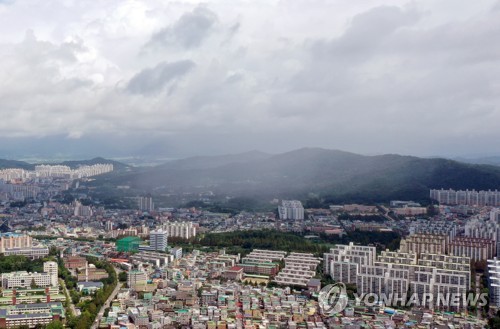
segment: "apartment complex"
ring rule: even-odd
[[[400,245],[400,251],[407,253],[415,253],[419,256],[421,253],[442,254],[446,254],[448,250],[449,237],[444,235],[430,234],[424,234],[419,233],[408,236],[407,238],[401,240]]]
[[[494,240],[486,238],[464,237],[458,237],[451,241],[449,248],[449,252],[451,255],[464,256],[470,257],[472,261],[485,261],[492,258],[496,255],[496,244]]]
[[[418,220],[410,225],[409,231],[410,235],[418,234],[422,234],[441,235],[448,236],[448,241],[454,239],[457,235],[457,225],[454,221],[436,220],[431,221],[427,220]]]
[[[274,280],[276,283],[286,285],[292,285],[306,287],[311,279],[315,276],[317,267],[321,261],[320,259],[309,253],[298,253],[292,252],[284,259],[285,263],[285,267],[277,274]]]
[[[163,226],[163,230],[167,231],[169,237],[177,237],[185,239],[189,239],[196,236],[197,232],[197,227],[191,222],[171,222]]]
[[[465,236],[470,237],[477,238],[490,239],[494,241],[495,245],[495,255],[500,255],[500,220],[499,222],[500,210],[498,209],[493,209],[490,213],[490,220],[485,220],[477,218],[474,218],[468,221],[465,225]]]
[[[282,205],[278,207],[279,217],[280,219],[289,220],[303,220],[304,218],[304,210],[303,206],[301,202],[296,200],[283,200]]]
[[[32,246],[32,239],[30,236],[22,234],[12,233],[0,233],[0,253],[4,253],[10,249],[29,248],[33,247]]]
[[[90,177],[102,174],[113,171],[113,164],[94,164],[96,165],[85,166],[81,166],[76,169],[72,169],[68,166],[62,165],[39,165],[35,166],[35,176],[38,177],[66,178],[72,179]]]
[[[450,189],[446,190],[442,189],[440,190],[434,189],[430,189],[430,198],[437,201],[442,204],[453,205],[485,206],[491,206],[496,207],[500,206],[500,191],[494,190],[496,191],[487,190],[489,191],[461,190],[456,190]]]
[[[241,263],[240,265],[243,269],[244,273],[249,274],[262,275],[266,276],[273,277],[278,273],[280,268],[280,264],[284,259],[287,253],[283,251],[261,250],[255,248],[251,253],[241,259]]]
[[[359,271],[360,267],[373,265],[376,255],[376,248],[371,246],[359,246],[352,243],[348,245],[337,245],[333,248],[331,248],[329,253],[324,254],[324,274],[330,274],[335,281],[347,283],[356,283],[357,274]]]
[[[441,303],[436,299],[430,300],[424,299],[425,294],[431,294],[437,296],[454,293],[462,294],[467,292],[470,287],[470,257],[465,257],[426,252],[421,248],[412,248],[417,250],[384,251],[376,257],[374,247],[346,245],[340,245],[331,249],[329,253],[324,255],[325,269],[329,269],[329,273],[335,281],[356,284],[358,294],[384,294],[399,297],[398,302],[405,302],[409,291],[415,293],[421,305],[426,307],[450,309],[447,304]],[[466,305],[459,305],[456,310],[463,309]]]

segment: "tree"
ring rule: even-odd
[[[125,272],[120,272],[118,276],[120,282],[126,282],[127,280],[127,273]]]
[[[36,283],[34,278],[33,278],[31,283],[30,285],[31,289],[36,289],[38,287]]]
[[[62,323],[60,321],[56,320],[57,321],[53,321],[46,326],[46,329],[63,329],[64,327]]]

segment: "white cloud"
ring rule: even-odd
[[[306,145],[339,148],[362,152],[447,153],[466,153],[478,149],[500,151],[495,142],[498,138],[500,71],[497,60],[500,47],[496,41],[500,36],[500,11],[494,1],[421,1],[404,3],[394,0],[364,2],[311,0],[275,1],[260,0],[250,1],[219,0],[201,4],[194,1],[120,1],[92,2],[47,0],[37,3],[19,0],[0,5],[0,133],[2,137],[63,136],[73,139],[96,135],[111,135],[150,140],[166,138],[198,152],[217,139],[220,152],[227,151],[220,138],[231,138],[231,147],[280,150]],[[458,142],[462,136],[467,136],[467,143]]]

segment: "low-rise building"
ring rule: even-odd
[[[5,308],[0,309],[0,328],[14,328],[25,327],[34,328],[38,325],[47,325],[52,322],[57,320],[62,321],[66,318],[63,304],[59,302],[51,302],[49,303],[23,304],[10,306]]]

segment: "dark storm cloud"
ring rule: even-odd
[[[130,93],[147,95],[156,93],[160,91],[168,84],[183,76],[195,66],[195,62],[188,60],[179,61],[170,63],[166,62],[162,62],[152,68],[144,69],[133,77],[129,82],[127,86],[127,89]]]
[[[217,15],[210,10],[204,7],[198,6],[191,12],[183,14],[177,22],[172,26],[168,26],[153,35],[145,47],[159,47],[180,46],[187,49],[192,48],[199,47],[205,39],[209,36],[218,20]]]

